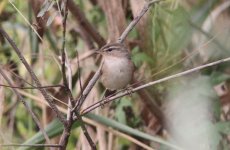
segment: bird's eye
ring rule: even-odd
[[[106,50],[108,51],[109,52],[110,52],[114,49],[110,48]]]

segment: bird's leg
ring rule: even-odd
[[[106,104],[110,97],[114,95],[116,92],[116,90],[110,91],[112,90],[106,89],[104,93],[102,98],[101,99],[101,103],[100,103],[102,108],[103,108],[105,104]]]
[[[102,109],[103,109],[108,99],[108,97],[104,98],[103,98],[100,104]]]
[[[105,90],[102,95],[100,104],[102,109],[103,109],[108,97],[107,93],[108,95],[108,89],[105,89]]]
[[[129,85],[126,89],[126,90],[130,97],[131,97],[133,92],[132,89],[134,89],[130,86]]]

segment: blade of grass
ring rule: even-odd
[[[60,135],[61,135],[62,132],[64,128],[62,124],[60,123],[58,119],[53,120],[51,123],[49,123],[45,129],[45,130],[47,134],[50,138]],[[45,140],[42,134],[40,133],[42,132],[39,132],[32,137],[22,144],[22,145],[33,144],[37,144],[44,143],[45,141]],[[26,147],[21,147],[17,150],[29,150],[34,147],[33,146],[30,146]],[[75,122],[75,125],[74,123],[73,128],[79,127],[79,122]]]
[[[140,131],[123,124],[120,123],[114,120],[106,118],[106,117],[101,116],[90,113],[86,114],[88,115],[84,115],[88,118],[96,121],[102,124],[113,128],[118,130],[129,134],[143,139],[159,143],[163,145],[167,146],[176,150],[182,150],[182,149],[166,141],[161,138],[154,136],[151,135]]]
[[[140,131],[123,124],[120,123],[114,120],[98,115],[92,114],[93,113],[89,113],[85,115],[85,117],[95,121],[109,127],[111,127],[122,132],[124,132],[133,136],[139,137],[140,138],[158,143],[169,147],[170,148],[177,150],[182,150],[182,149],[173,144],[168,142],[165,140],[160,138]],[[59,121],[57,120],[53,120],[45,129],[45,130],[49,137],[51,138],[61,134],[63,129],[63,127]],[[39,132],[36,134],[24,143],[22,144],[37,144],[42,143],[45,141],[41,133]],[[18,150],[27,150],[31,149],[31,147],[23,147]],[[78,121],[74,124],[73,128],[79,127],[79,123]]]

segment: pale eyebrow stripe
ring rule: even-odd
[[[121,47],[119,46],[111,46],[103,49],[106,49],[104,50],[111,49],[119,49]]]

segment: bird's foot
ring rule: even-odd
[[[108,97],[107,97],[103,99],[100,103],[102,109],[103,109],[108,100]]]
[[[131,98],[133,92],[132,90],[134,89],[132,87],[128,87],[127,86],[126,91]]]

